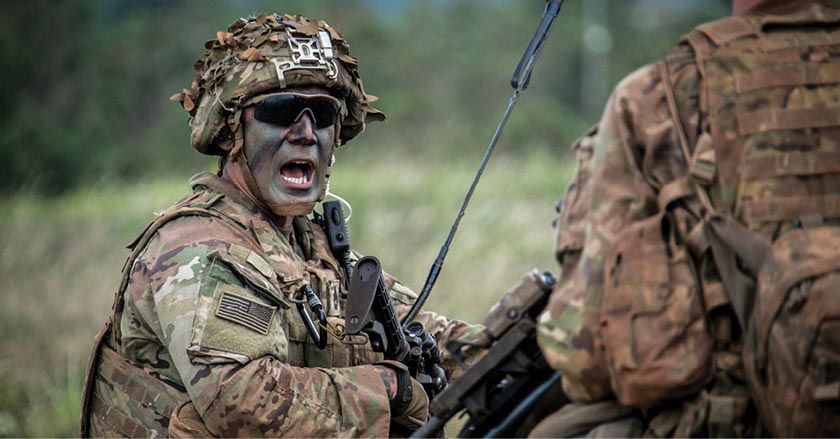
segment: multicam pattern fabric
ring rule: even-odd
[[[647,419],[648,434],[659,436],[725,435],[736,436],[761,433],[748,418],[754,409],[749,400],[739,337],[742,332],[703,232],[703,208],[696,197],[674,198],[675,182],[688,176],[708,189],[715,207],[734,213],[736,219],[771,240],[799,225],[796,217],[815,209],[826,220],[837,217],[834,202],[824,202],[836,193],[832,167],[838,163],[833,132],[837,127],[834,65],[838,50],[832,41],[840,14],[838,1],[766,1],[743,20],[731,19],[699,26],[709,44],[716,45],[744,36],[746,42],[736,50],[720,52],[713,60],[697,59],[692,33],[666,60],[675,97],[675,110],[670,109],[666,95],[664,64],[649,65],[631,74],[617,86],[607,105],[595,139],[594,154],[588,169],[589,210],[585,215],[585,236],[581,261],[569,271],[565,270],[540,323],[538,340],[549,362],[564,374],[564,386],[574,401],[589,402],[613,397],[616,377],[608,365],[606,350],[602,328],[607,278],[607,261],[623,231],[663,211],[662,199],[675,199],[682,208],[674,215],[673,228],[683,251],[691,251],[714,353],[712,357],[685,355],[685,368],[690,369],[705,361],[713,361],[714,371],[703,390],[658,406],[653,419]],[[685,155],[676,124],[681,124],[694,153]],[[768,38],[748,37],[766,24]],[[788,175],[795,168],[809,175]],[[713,82],[703,83],[717,69]],[[644,334],[655,340],[659,333]],[[676,122],[672,116],[674,111],[681,116]],[[774,106],[791,109],[776,112]],[[755,163],[743,163],[748,155]]]
[[[295,219],[293,232],[284,235],[236,188],[214,175],[202,174],[192,180],[194,192],[170,210],[196,209],[193,213],[175,218],[160,226],[137,258],[129,262],[129,280],[115,311],[113,331],[102,348],[145,370],[154,380],[183,393],[173,398],[175,405],[189,398],[208,431],[217,436],[382,437],[389,435],[390,409],[386,391],[377,369],[368,365],[383,359],[368,346],[349,346],[329,337],[325,350],[316,349],[293,303],[298,289],[309,283],[323,302],[333,334],[343,325],[344,293],[342,274],[329,252],[324,233],[302,216]],[[108,392],[98,391],[97,400],[120,412],[144,429],[126,431],[97,417],[89,434],[149,435],[153,431],[165,433],[169,418],[148,419]],[[468,336],[482,329],[426,312],[419,317],[442,344],[449,337]],[[399,308],[406,308],[416,296],[410,290],[389,276],[389,285]],[[220,303],[233,297],[257,307],[257,313],[220,311]],[[101,360],[95,388],[108,387],[114,380],[114,374],[102,378]],[[148,404],[157,413],[171,412],[175,406],[156,407],[153,401]],[[453,360],[447,359],[445,366],[454,371]],[[137,383],[150,382],[139,376]]]
[[[705,181],[703,170],[715,170],[716,183],[707,185],[714,201],[707,232],[718,271],[745,333],[742,339],[745,375],[756,408],[768,432],[777,436],[837,436],[840,432],[840,395],[836,371],[840,366],[840,345],[834,325],[840,317],[833,294],[839,266],[837,259],[840,187],[840,111],[837,106],[840,89],[837,74],[840,63],[840,1],[803,4],[783,15],[759,15],[705,24],[685,37],[702,62],[706,110],[709,129],[697,141],[698,181]]]
[[[584,292],[583,285],[577,284],[581,279],[573,274],[578,271],[586,235],[586,216],[590,209],[591,197],[591,164],[599,127],[595,126],[573,145],[576,161],[576,169],[564,196],[558,203],[558,217],[555,224],[557,233],[556,242],[556,257],[561,268],[561,273],[546,309],[556,313],[554,319],[548,323],[548,312],[542,314],[538,328],[538,340],[545,356],[550,364],[568,363],[577,365],[598,364],[593,357],[602,351],[596,348],[571,350],[572,335],[582,323],[582,319],[592,317],[593,313],[584,313]],[[608,377],[596,369],[581,367],[582,373],[588,375],[574,380],[570,377],[563,380],[564,389],[567,394],[581,398],[589,389],[576,389],[576,382],[585,382],[594,388],[598,383],[607,382]],[[589,346],[593,341],[593,331],[585,331],[575,336],[575,343],[579,346]],[[608,391],[606,387],[596,391],[596,395],[604,394]]]
[[[207,51],[194,65],[197,74],[190,87],[172,96],[191,116],[192,146],[204,154],[218,155],[222,153],[214,143],[221,137],[235,140],[231,158],[236,155],[242,146],[240,114],[248,99],[254,96],[285,88],[318,85],[326,87],[344,102],[340,127],[336,140],[345,143],[363,131],[366,122],[385,120],[384,114],[369,105],[376,100],[375,96],[365,94],[358,70],[358,61],[349,55],[349,46],[340,33],[323,21],[314,21],[299,15],[263,15],[239,20],[230,25],[226,31],[219,31],[216,38],[205,43]],[[298,43],[310,45],[302,50],[303,56],[292,50]],[[312,55],[312,62],[307,62],[306,54]]]
[[[751,385],[757,408],[768,428],[777,437],[837,437],[840,433],[840,332],[840,303],[837,299],[837,293],[840,289],[840,259],[837,252],[840,247],[840,227],[824,227],[793,230],[774,242],[758,275],[757,292],[761,300],[756,302],[753,318],[745,340],[744,360],[747,380]]]

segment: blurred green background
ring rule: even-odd
[[[196,172],[216,169],[215,161],[194,152],[189,145],[186,113],[167,99],[193,80],[192,62],[203,52],[203,43],[240,16],[267,11],[297,13],[325,20],[343,32],[359,62],[367,91],[380,97],[377,107],[389,114],[389,122],[374,125],[338,153],[331,189],[355,206],[349,229],[356,249],[379,257],[388,269],[418,291],[455,215],[512,91],[507,81],[537,25],[545,2],[541,0],[339,0],[333,1],[3,0],[0,16],[0,56],[3,60],[0,123],[0,153],[4,164],[0,177],[0,436],[75,436],[82,377],[94,334],[108,314],[128,243],[155,214],[189,190],[185,181]],[[441,276],[427,307],[457,318],[478,321],[497,298],[532,266],[557,271],[553,257],[555,202],[562,195],[573,166],[569,144],[598,118],[610,90],[627,73],[668,53],[683,32],[700,23],[729,13],[727,0],[567,0],[550,35],[527,90],[520,99],[451,248]]]

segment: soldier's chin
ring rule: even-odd
[[[315,201],[311,202],[286,203],[280,204],[267,204],[273,213],[279,216],[302,216],[307,215],[313,211],[316,203]]]

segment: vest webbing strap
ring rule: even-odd
[[[806,194],[791,196],[775,196],[759,199],[744,200],[744,220],[749,221],[789,221],[801,218],[804,211],[819,215],[823,218],[840,218],[840,194],[832,193],[833,194],[813,195]]]
[[[798,176],[810,176],[831,173],[840,173],[840,162],[835,151],[810,151],[808,152],[787,152],[781,155],[771,156],[751,157],[742,162],[740,169],[742,177],[746,180],[750,180],[777,177]]]
[[[103,377],[118,391],[125,394],[132,400],[140,403],[145,406],[153,406],[160,407],[162,412],[169,414],[181,403],[185,392],[167,384],[153,375],[146,369],[130,361],[107,346],[101,350],[101,360],[98,372],[99,376]]]
[[[127,409],[132,412],[145,411],[149,417],[168,420],[173,411],[188,398],[186,394],[156,378],[143,368],[133,364],[108,346],[103,346],[100,352],[100,360],[90,404],[90,416],[97,418],[105,424],[118,430],[119,434],[135,437],[166,436],[166,431],[151,430],[137,422],[132,416],[126,414],[123,408],[112,405],[106,397],[100,393],[100,386],[107,386],[109,392],[116,392],[118,401],[128,401],[133,406]]]
[[[121,401],[129,401],[133,405],[132,409],[145,411],[149,417],[167,419],[179,404],[188,399],[186,393],[163,382],[141,366],[134,364],[107,346],[103,346],[100,353],[96,382],[93,391],[93,399],[90,409],[91,416],[98,417],[106,423],[119,428],[124,435],[148,437],[150,430],[135,421],[118,407],[113,406],[99,392],[99,386],[104,385],[111,391],[121,395],[116,398]],[[157,431],[157,435],[165,435],[166,432]]]
[[[840,64],[807,64],[805,65],[789,65],[775,66],[758,69],[748,74],[737,74],[735,80],[737,93],[744,93],[755,90],[776,87],[781,87],[803,85],[822,85],[840,82]]]
[[[148,430],[136,422],[129,416],[117,408],[106,404],[98,394],[94,394],[91,399],[91,417],[95,417],[94,423],[98,426],[97,434],[108,437],[118,437],[141,438],[166,437],[168,432],[164,431]]]
[[[840,107],[815,107],[811,108],[779,109],[765,110],[736,114],[738,124],[739,134],[744,135],[770,131],[810,128],[832,127],[840,125]]]

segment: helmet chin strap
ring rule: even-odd
[[[345,207],[347,211],[347,215],[344,221],[348,221],[352,216],[352,207],[348,201],[341,197],[335,194],[330,191],[329,170],[336,161],[334,153],[331,158],[330,165],[328,169],[327,178],[324,190],[322,196],[318,201],[323,201],[325,197],[331,197],[337,200]]]

